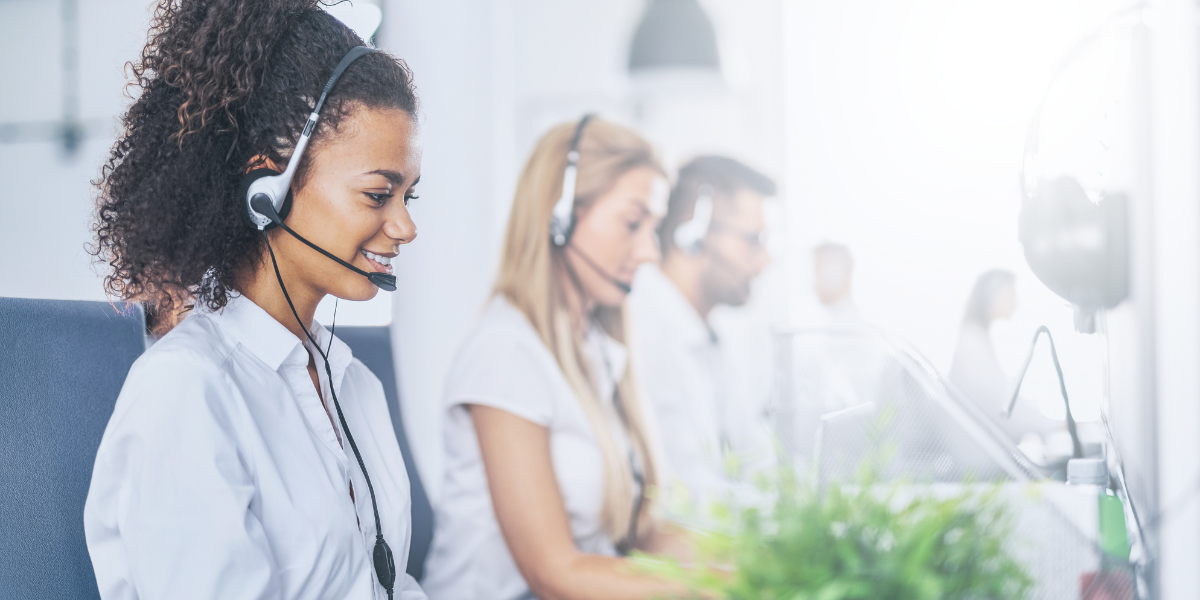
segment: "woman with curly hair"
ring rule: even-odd
[[[421,154],[411,73],[397,58],[362,47],[363,41],[310,0],[160,0],[132,84],[141,91],[124,118],[124,128],[101,175],[94,253],[111,268],[105,287],[115,297],[140,301],[163,322],[180,313],[188,315],[138,360],[128,375],[97,455],[83,521],[100,592],[104,599],[245,598],[425,598],[418,584],[402,572],[411,535],[409,484],[380,383],[339,339],[313,320],[317,305],[325,295],[364,301],[390,285],[391,260],[417,233],[406,207],[419,177]],[[257,181],[282,183],[275,198],[244,187],[253,177],[283,172],[285,177]]]

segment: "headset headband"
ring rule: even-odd
[[[564,173],[562,194],[553,209],[550,227],[551,241],[557,247],[564,247],[572,235],[575,224],[574,211],[574,202],[576,189],[577,167],[579,156],[579,146],[585,126],[596,114],[589,113],[584,115],[578,123],[571,141],[567,158],[567,163]]]
[[[357,59],[372,52],[371,48],[359,46],[350,50],[335,67],[303,129],[283,174],[275,174],[266,168],[253,171],[244,177],[241,188],[247,221],[259,230],[269,252],[277,280],[296,321],[322,358],[327,372],[332,379],[329,359],[300,318],[284,284],[266,228],[273,224],[279,225],[289,234],[344,267],[363,276],[380,288],[389,291],[396,290],[395,276],[387,273],[367,273],[311,242],[289,228],[283,221],[280,211],[289,193],[290,184],[303,153],[319,119],[319,112],[327,96],[345,70]],[[341,427],[363,474],[371,501],[376,531],[376,539],[372,554],[372,560],[377,579],[391,600],[396,576],[394,556],[383,535],[377,502],[369,474],[345,419],[335,390],[330,389],[331,395]]]
[[[355,60],[374,51],[370,47],[358,46],[349,51],[340,61],[325,85],[319,98],[303,129],[300,137],[283,173],[257,177],[246,186],[242,200],[245,204],[245,215],[252,226],[262,231],[273,223],[271,218],[253,206],[256,197],[265,195],[278,213],[282,214],[290,186],[298,165],[318,121],[320,110],[329,93],[344,72]]]

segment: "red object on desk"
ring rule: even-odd
[[[1080,588],[1081,600],[1134,600],[1134,588],[1132,574],[1125,570],[1104,570],[1099,572],[1090,572],[1080,575]]]

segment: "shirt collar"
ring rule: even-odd
[[[278,370],[284,362],[301,348],[301,340],[263,309],[251,300],[239,294],[230,296],[226,304],[222,309],[210,313],[209,317],[216,323],[223,333],[261,360],[273,370]]]
[[[312,352],[312,344],[302,344],[299,338],[253,301],[240,295],[230,296],[224,308],[209,315],[217,324],[223,332],[261,360],[273,370],[279,370],[286,361],[308,365],[307,347]],[[316,321],[309,326],[309,331],[324,351],[329,347],[328,354],[335,389],[339,388],[342,375],[353,359],[350,348]],[[323,367],[318,354],[314,352],[319,367]]]

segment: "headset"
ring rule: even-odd
[[[691,218],[680,223],[676,228],[673,235],[673,240],[676,246],[686,253],[691,254],[699,253],[702,243],[710,228],[712,215],[714,191],[712,185],[702,184],[697,189],[697,197]]]
[[[570,144],[564,176],[563,190],[552,211],[550,227],[550,240],[553,246],[572,251],[577,255],[592,269],[604,279],[628,295],[632,291],[630,285],[614,277],[595,262],[575,245],[570,243],[576,224],[574,209],[579,152],[579,146],[585,126],[596,116],[590,113],[584,115],[577,124]],[[616,549],[620,555],[627,555],[634,547],[636,541],[638,528],[638,519],[646,498],[644,474],[631,452],[629,459],[631,471],[639,492],[633,507],[628,531],[624,537],[616,543]],[[630,431],[630,423],[621,400],[613,399],[619,417],[626,430]],[[605,365],[611,376],[612,368],[605,358]],[[571,272],[572,280],[576,279]],[[614,393],[619,395],[618,389]]]
[[[675,246],[688,255],[694,256],[704,252],[714,265],[727,272],[737,273],[738,269],[720,252],[705,247],[704,240],[710,231],[718,231],[719,223],[713,223],[712,218],[715,190],[711,184],[703,183],[697,187],[697,196],[691,218],[681,222],[677,225],[672,237]]]
[[[282,174],[269,169],[256,169],[243,176],[238,197],[245,205],[244,217],[248,225],[261,233],[266,243],[278,282],[292,312],[306,337],[322,357],[330,386],[330,391],[339,421],[363,475],[370,495],[377,535],[373,553],[373,563],[377,578],[391,600],[397,574],[393,554],[382,533],[378,507],[372,484],[360,452],[349,429],[333,386],[333,379],[327,352],[323,351],[300,318],[283,282],[267,231],[277,225],[297,239],[344,267],[362,275],[382,290],[393,292],[396,288],[395,275],[383,273],[368,273],[357,268],[299,235],[282,221],[287,214],[292,196],[290,185],[298,164],[318,121],[320,109],[328,94],[345,70],[358,58],[373,52],[371,48],[359,46],[350,50],[340,61],[325,85],[317,103],[306,123],[285,170]]]
[[[395,291],[397,278],[391,274],[375,272],[369,273],[358,268],[311,242],[298,234],[282,221],[289,211],[292,197],[290,184],[319,118],[319,112],[328,94],[345,70],[358,58],[373,52],[371,48],[359,46],[349,51],[341,60],[325,85],[313,112],[310,114],[284,172],[280,173],[270,169],[256,169],[244,175],[239,190],[239,198],[245,205],[244,217],[248,225],[260,231],[279,226],[295,238],[342,266],[365,277],[383,291]]]
[[[626,294],[632,293],[631,285],[613,276],[576,246],[570,243],[576,224],[574,208],[580,144],[584,129],[588,122],[595,118],[595,114],[588,113],[584,115],[577,124],[569,148],[563,179],[563,189],[560,197],[553,207],[550,226],[550,240],[554,247],[567,249],[575,253],[595,272],[612,285]]]
[[[568,243],[573,233],[576,223],[574,211],[574,205],[579,155],[579,146],[585,126],[596,116],[590,113],[584,115],[577,124],[572,138],[567,156],[567,164],[564,171],[563,184],[563,189],[559,199],[553,208],[550,229],[551,241],[555,247],[564,247]]]

